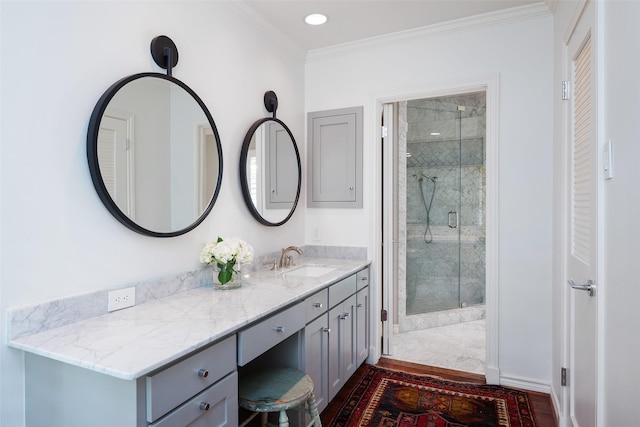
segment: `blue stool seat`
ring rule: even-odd
[[[322,427],[313,390],[313,383],[309,375],[296,369],[286,368],[274,368],[270,369],[258,370],[241,376],[239,382],[239,406],[254,413],[239,426],[243,427],[259,414],[262,414],[262,426],[267,425],[267,413],[272,412],[279,412],[279,427],[288,427],[289,423],[286,410],[295,408],[306,412],[312,417],[308,426]]]

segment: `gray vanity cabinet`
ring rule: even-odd
[[[311,377],[314,383],[314,389],[319,411],[322,411],[353,374],[359,365],[368,357],[369,337],[368,267],[364,276],[360,272],[338,282],[306,299],[307,313],[307,324],[305,328],[305,370]],[[361,277],[367,277],[366,281],[361,280]]]
[[[308,169],[308,207],[319,208],[362,208],[362,121],[363,107],[354,107],[328,111],[312,112],[308,114],[308,150],[309,154]]]
[[[234,427],[238,425],[238,376],[236,370],[236,337],[234,335],[142,378],[126,380],[28,353],[25,358],[26,426],[79,427],[171,427],[188,425],[193,427],[218,426]]]

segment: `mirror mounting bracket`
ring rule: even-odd
[[[172,69],[177,65],[178,59],[178,53],[176,45],[168,36],[161,35],[152,39],[150,47],[152,57],[155,63],[162,68],[167,70],[167,75],[172,77]]]
[[[276,112],[278,105],[278,101],[277,96],[274,91],[267,91],[264,95],[264,104],[267,111],[273,113],[273,117],[275,120],[276,116]]]

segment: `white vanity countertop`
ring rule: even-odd
[[[333,271],[318,277],[283,276],[282,272],[260,271],[244,276],[242,288],[221,291],[208,287],[198,288],[64,326],[11,340],[8,345],[18,349],[126,380],[136,379],[168,364],[208,344],[235,333],[241,328],[308,296],[321,289],[366,267],[370,262],[364,261],[306,258],[300,265],[320,265],[333,267]]]

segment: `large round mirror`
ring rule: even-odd
[[[90,119],[87,141],[87,155],[92,181],[100,198],[112,215],[128,228],[145,235],[160,237],[171,237],[186,233],[201,223],[212,208],[220,190],[222,171],[222,151],[219,136],[213,119],[201,99],[185,84],[169,75],[154,73],[140,73],[125,78],[112,85],[99,100]]]
[[[284,224],[292,215],[297,205],[301,186],[301,165],[299,153],[294,137],[288,127],[281,120],[274,118],[264,118],[254,123],[246,134],[242,148],[240,162],[240,177],[244,199],[253,216],[262,224],[270,226],[278,226]]]

